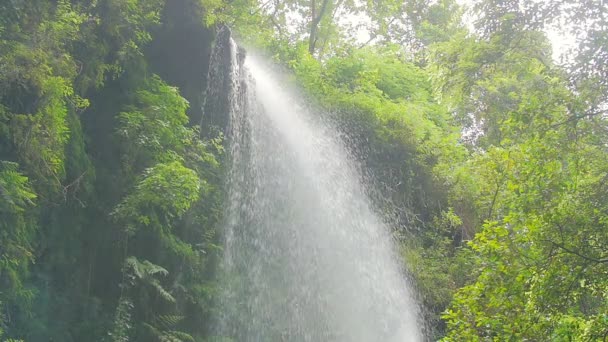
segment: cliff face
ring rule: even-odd
[[[190,0],[173,0],[166,3],[162,16],[162,25],[152,32],[154,38],[147,49],[146,55],[151,71],[157,74],[168,83],[179,88],[181,96],[185,97],[190,103],[188,113],[191,124],[197,124],[201,122],[205,90],[207,86],[207,80],[209,61],[215,33],[213,28],[207,28],[202,22],[201,8],[194,2]]]
[[[228,27],[222,26],[219,30],[210,57],[204,108],[201,123],[202,131],[204,135],[215,136],[219,133],[225,133],[230,123],[230,113],[236,111],[240,108],[246,106],[245,94],[247,90],[246,73],[243,66],[245,55],[245,50],[237,46],[231,37],[232,33]]]

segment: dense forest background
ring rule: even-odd
[[[283,69],[308,100],[337,122],[378,189],[375,200],[391,224],[402,251],[403,260],[424,305],[428,340],[459,341],[605,341],[608,332],[608,6],[601,0],[475,0],[463,6],[452,0],[371,1],[335,0],[9,0],[0,2],[0,340],[9,341],[221,341],[209,330],[217,288],[215,275],[221,254],[222,196],[226,158],[223,135],[203,114],[209,55],[218,27],[227,24],[242,45],[254,47]],[[572,49],[556,60],[546,32],[553,31],[575,41]]]

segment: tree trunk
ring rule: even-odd
[[[319,13],[316,16],[316,10],[315,6],[316,6],[315,0],[311,0],[311,26],[309,38],[309,52],[312,56],[315,51],[316,44],[318,37],[318,26],[326,11],[330,0],[323,0]]]

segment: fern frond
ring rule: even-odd
[[[184,320],[185,316],[179,315],[161,315],[156,317],[156,321],[158,325],[161,325],[166,328],[174,327]]]
[[[174,297],[166,290],[164,288],[157,279],[150,279],[149,283],[157,292],[161,297],[169,302],[173,303],[176,301]]]
[[[162,330],[148,323],[143,323],[143,326],[147,329],[149,334],[155,339],[161,342],[196,342],[194,338],[191,335],[184,332],[178,331],[173,330],[167,331]]]
[[[148,276],[153,276],[158,274],[162,276],[166,276],[169,272],[164,268],[161,266],[152,263],[146,260],[139,264],[142,265],[144,269],[145,274]]]
[[[112,342],[128,342],[130,333],[133,326],[132,322],[131,315],[133,308],[133,304],[129,298],[124,298],[119,301],[115,314],[114,321],[112,326],[112,330],[108,334],[108,340]]]
[[[130,256],[132,257],[128,257],[125,261],[125,266],[126,270],[131,272],[136,278],[140,279],[143,277],[143,273],[140,269],[140,263],[136,257]]]
[[[174,338],[175,338],[182,342],[196,342],[194,338],[191,335],[181,331],[171,331],[167,333]]]

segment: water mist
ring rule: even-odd
[[[244,55],[225,31],[221,31],[211,60],[207,112],[226,127],[229,165],[225,211],[224,252],[215,335],[238,341],[325,341],[363,342],[384,341],[414,342],[423,340],[418,317],[418,307],[400,267],[389,229],[373,210],[352,158],[335,130],[315,119],[266,67],[254,57]]]

